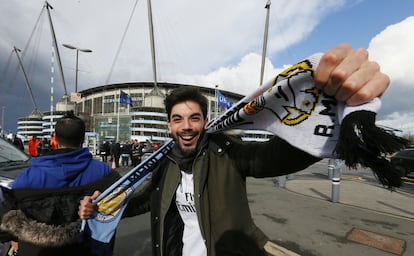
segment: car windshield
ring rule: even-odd
[[[28,161],[30,157],[18,149],[13,145],[5,140],[0,138],[0,164],[17,162]]]

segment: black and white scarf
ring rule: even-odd
[[[245,97],[219,117],[211,121],[207,128],[207,132],[216,132],[231,129],[258,129],[268,131],[284,139],[292,145],[320,158],[342,158],[347,166],[354,168],[359,164],[371,168],[378,177],[382,184],[390,188],[401,185],[400,175],[389,163],[385,156],[406,147],[407,141],[375,125],[376,114],[381,105],[380,99],[376,98],[370,102],[357,106],[349,106],[325,94],[315,87],[313,76],[322,55],[316,54],[309,58],[286,69],[270,81],[264,84],[251,94]]]

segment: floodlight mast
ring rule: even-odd
[[[64,91],[64,97],[68,95],[67,93],[67,89],[63,71],[62,66],[59,50],[57,42],[56,35],[54,30],[53,23],[51,18],[50,9],[54,9],[53,8],[46,0],[45,3],[44,8],[46,8],[48,14],[48,18],[51,31],[53,44],[55,49],[56,56],[61,77]]]
[[[271,2],[272,1],[268,0],[265,7],[266,11],[266,18],[265,27],[263,44],[262,55],[262,59],[260,76],[260,80],[259,84],[262,85],[263,81],[265,64],[266,53],[267,49],[268,33],[270,10]]]
[[[16,54],[19,64],[20,68],[22,71],[24,78],[25,83],[32,101],[34,106],[35,110],[38,110],[36,102],[29,82],[24,68],[23,65],[21,58],[19,54],[20,51],[21,53],[21,50],[14,46],[13,49],[13,50]]]

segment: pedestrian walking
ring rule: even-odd
[[[137,166],[141,161],[143,153],[142,149],[143,149],[142,143],[140,143],[136,138],[131,146],[131,158],[132,166]]]
[[[53,150],[57,150],[58,148],[58,141],[57,141],[55,132],[54,132],[51,137],[51,142],[50,142],[52,149]]]
[[[109,145],[105,140],[103,141],[102,142],[102,143],[99,148],[99,152],[100,152],[101,159],[103,162],[107,162],[108,160],[108,156],[110,153]]]
[[[112,152],[113,159],[112,159],[115,164],[115,167],[118,168],[119,166],[120,159],[121,153],[121,147],[119,142],[115,142],[113,143],[112,144],[112,148],[111,152]]]
[[[121,145],[121,159],[122,167],[128,167],[129,165],[129,160],[131,153],[131,146],[128,141],[125,144]]]
[[[40,143],[40,141],[37,137],[36,135],[33,135],[31,139],[29,141],[28,145],[29,155],[33,157],[35,157],[39,156],[39,152],[38,148]]]

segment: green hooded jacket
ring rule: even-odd
[[[284,175],[302,170],[321,159],[312,156],[290,145],[279,137],[273,137],[269,142],[245,142],[235,137],[222,134],[206,134],[198,148],[198,152],[192,165],[195,204],[198,220],[207,250],[208,255],[215,256],[218,250],[225,250],[241,246],[246,246],[250,242],[258,248],[262,248],[269,239],[253,222],[249,206],[246,188],[246,177],[258,178],[273,177]],[[183,223],[177,210],[175,202],[175,193],[181,180],[181,175],[177,160],[170,154],[160,165],[153,175],[152,181],[148,188],[138,196],[130,201],[123,216],[133,216],[151,210],[153,254],[158,256],[173,255],[182,255],[182,245]],[[234,237],[246,239],[245,243]],[[148,198],[150,198],[150,203],[148,206]]]

